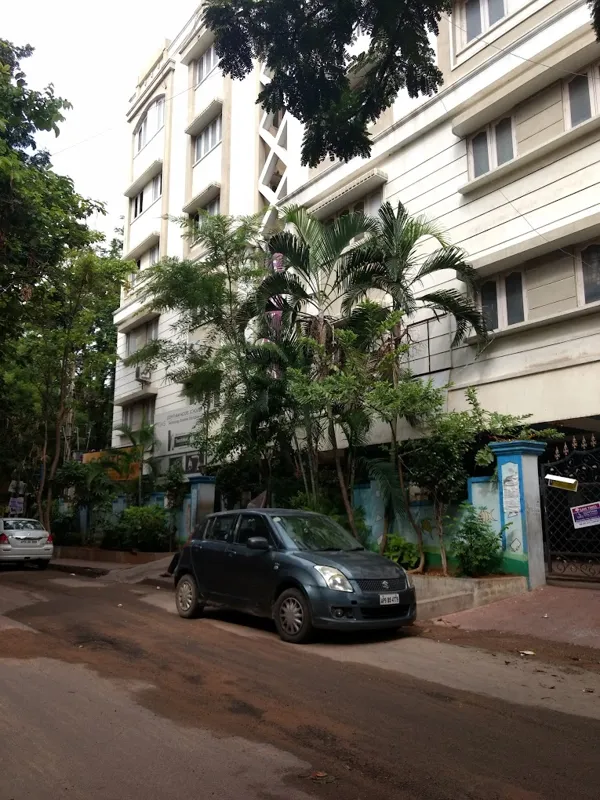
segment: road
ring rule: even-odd
[[[0,572],[0,799],[5,800],[124,800],[216,797],[220,800],[299,800],[316,797],[350,800],[532,800],[540,798],[599,798],[600,675],[529,664],[471,649],[408,637],[324,640],[308,647],[285,646],[273,634],[269,624],[216,611],[201,620],[181,621],[173,612],[172,597],[163,589],[114,585],[50,571]]]

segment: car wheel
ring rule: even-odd
[[[47,569],[50,563],[51,562],[47,559],[42,559],[37,562],[38,569],[43,570]]]
[[[204,604],[201,600],[197,585],[195,580],[190,574],[185,574],[178,582],[175,590],[177,611],[182,618],[190,619],[199,615],[203,609]]]
[[[298,644],[308,641],[312,632],[312,625],[310,607],[305,595],[298,589],[291,588],[284,591],[278,598],[275,604],[273,616],[280,638],[284,641]]]

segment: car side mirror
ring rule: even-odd
[[[255,550],[268,550],[270,547],[269,543],[267,539],[263,537],[250,537],[247,541],[247,548]]]

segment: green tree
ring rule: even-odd
[[[87,227],[86,220],[97,211],[103,212],[102,205],[85,199],[75,192],[70,178],[56,174],[52,169],[48,152],[37,150],[36,135],[41,131],[52,131],[58,135],[62,112],[70,107],[67,101],[55,96],[52,85],[41,91],[30,90],[19,62],[33,53],[31,46],[17,47],[0,38],[0,354],[4,352],[8,341],[18,338],[28,317],[36,310],[31,300],[33,290],[63,262],[68,251],[87,246],[102,237]]]
[[[383,292],[393,311],[403,311],[403,322],[408,325],[417,311],[427,310],[436,315],[450,314],[457,325],[452,345],[461,344],[470,329],[483,339],[488,336],[485,319],[472,298],[478,284],[476,272],[468,263],[464,252],[448,243],[440,228],[423,217],[413,217],[400,202],[395,211],[390,203],[384,203],[379,210],[378,215],[371,223],[372,236],[362,245],[362,263],[350,262],[344,265],[340,276],[344,290],[344,311],[348,312],[360,300],[368,296],[373,290]],[[424,291],[428,282],[440,277],[449,272],[463,283],[467,293],[454,289],[434,289]],[[421,245],[428,239],[436,242],[437,248],[424,257]]]
[[[232,78],[241,79],[251,71],[256,59],[264,63],[272,78],[257,99],[270,112],[287,110],[304,124],[305,132],[302,150],[302,163],[314,166],[327,156],[348,160],[355,156],[369,157],[371,140],[367,129],[394,100],[401,89],[406,88],[410,97],[434,94],[442,82],[442,75],[435,63],[435,54],[430,42],[430,35],[437,35],[442,13],[452,13],[451,0],[425,0],[410,3],[393,0],[310,0],[300,3],[295,0],[208,0],[203,20],[214,33],[221,67]],[[369,36],[369,43],[363,51],[351,57],[348,49],[356,43],[359,31]]]
[[[129,487],[128,494],[137,500],[137,505],[142,506],[144,495],[144,477],[149,475],[152,484],[157,472],[154,452],[157,442],[154,426],[143,419],[139,428],[135,429],[127,425],[118,426],[115,430],[127,439],[127,444],[123,447],[118,448],[112,447],[107,449],[105,458],[102,462],[105,468],[115,471],[119,476],[118,486],[125,485]],[[134,478],[129,478],[133,472],[137,473]]]
[[[481,465],[491,465],[495,459],[488,443],[492,441],[523,440],[537,439],[544,440],[555,438],[558,432],[553,429],[537,429],[528,425],[526,417],[487,411],[480,404],[475,389],[471,388],[465,392],[469,409],[461,412],[453,411],[440,413],[429,419],[426,434],[423,438],[406,442],[403,448],[402,457],[409,480],[427,493],[433,505],[434,524],[439,543],[443,570],[447,575],[447,559],[444,535],[444,522],[449,505],[465,497],[469,468],[474,461]]]

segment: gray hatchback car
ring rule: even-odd
[[[53,544],[52,535],[46,531],[40,521],[33,519],[27,519],[12,517],[0,518],[0,563],[7,562],[16,563],[32,562],[43,569],[48,566],[53,555]]]
[[[391,629],[414,623],[416,615],[415,592],[409,577],[401,567],[386,558],[366,550],[342,527],[326,516],[302,511],[270,509],[224,512],[210,515],[192,536],[183,550],[174,574],[177,608],[181,617],[188,618],[197,616],[208,602],[223,605],[273,619],[282,640],[299,643],[306,641],[314,628],[342,630]]]

